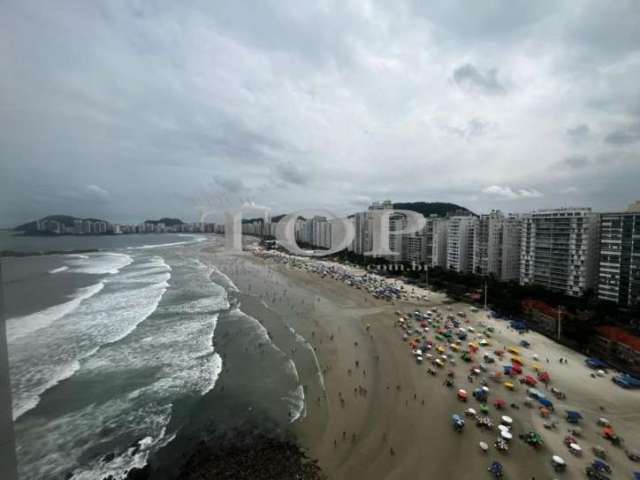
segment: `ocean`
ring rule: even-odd
[[[294,332],[294,319],[271,316],[268,324],[243,312],[242,301],[259,301],[248,292],[242,292],[220,266],[215,255],[203,254],[203,248],[218,248],[223,240],[218,236],[170,235],[133,235],[127,236],[78,238],[0,237],[0,248],[25,251],[101,249],[94,253],[50,255],[3,259],[3,280],[6,302],[6,321],[13,400],[13,411],[20,479],[80,479],[125,478],[129,469],[143,466],[161,451],[167,459],[176,436],[203,437],[200,428],[236,428],[244,419],[260,412],[259,419],[266,425],[286,426],[304,415],[305,405],[301,376],[317,374],[312,351],[301,348],[299,353],[293,345],[309,346]],[[271,331],[287,331],[274,342]],[[226,390],[216,389],[222,374]]]

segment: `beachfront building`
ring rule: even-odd
[[[368,231],[369,233],[369,217],[367,212],[357,212],[352,217],[355,235],[350,248],[353,252],[359,255],[364,255],[365,252],[369,250]]]
[[[473,227],[472,272],[484,276],[492,275],[503,281],[519,280],[520,262],[521,220],[517,215],[505,216],[501,211],[493,211],[489,214],[481,215]]]
[[[449,220],[446,218],[431,217],[427,219],[427,225],[430,229],[432,237],[431,249],[431,254],[426,253],[427,261],[431,266],[445,268],[447,264],[447,255],[448,233]],[[427,243],[427,249],[429,249],[429,244]]]
[[[627,212],[601,214],[600,227],[599,260],[598,295],[601,300],[614,302],[624,307],[632,307],[640,303],[640,202],[636,202]]]
[[[590,208],[561,208],[557,209],[541,210],[523,215],[522,220],[520,263],[520,283],[524,285],[529,284],[539,284],[551,290],[558,291],[570,296],[581,296],[589,289],[594,287],[596,282],[599,216],[592,212]]]
[[[426,227],[417,232],[401,235],[401,262],[412,262],[416,264],[421,264],[426,261],[425,254],[427,250],[426,246],[427,238],[427,232],[425,231]]]
[[[471,261],[473,253],[473,235],[475,224],[477,220],[475,216],[454,216],[449,218],[447,229],[447,260],[446,265],[448,269],[463,273],[467,273],[471,271]]]
[[[484,276],[491,275],[497,276],[501,275],[502,265],[503,227],[505,218],[502,212],[493,210],[490,214],[480,215],[477,219],[473,233],[472,264],[472,272]]]
[[[521,237],[522,225],[521,218],[517,215],[511,214],[504,219],[502,227],[502,254],[500,274],[501,281],[518,281],[520,276],[520,259]]]

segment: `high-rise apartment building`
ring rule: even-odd
[[[559,209],[541,210],[522,216],[520,264],[520,284],[538,284],[550,289],[572,296],[581,296],[589,289],[595,286],[597,265],[598,231],[598,215],[593,213],[590,208],[563,208]]]
[[[520,276],[520,257],[521,241],[522,223],[521,218],[517,215],[510,215],[503,220],[502,235],[502,255],[500,277],[501,281],[518,281]]]
[[[632,307],[640,303],[640,201],[629,208],[628,212],[614,213],[605,213],[601,215],[600,229],[599,260],[598,295],[600,299],[614,302],[624,307]]]
[[[475,216],[453,216],[448,220],[447,239],[447,268],[462,273],[467,273],[471,271],[471,262],[473,250],[473,232],[475,224],[477,220]]]
[[[500,276],[502,265],[502,250],[503,240],[502,236],[505,216],[499,211],[494,211],[489,214],[484,215],[480,215],[475,223],[473,231],[472,268],[473,273],[484,275],[491,275]]]

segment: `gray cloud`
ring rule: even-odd
[[[488,122],[477,118],[473,118],[466,123],[463,127],[444,127],[447,131],[462,138],[469,140],[482,135],[486,134],[491,124]]]
[[[580,169],[585,167],[589,164],[589,160],[587,156],[583,155],[575,155],[566,158],[561,162],[563,166],[568,167],[572,169]]]
[[[534,188],[513,188],[509,186],[492,185],[486,187],[481,190],[481,193],[495,197],[508,199],[512,200],[516,199],[537,198],[544,196],[540,191]]]
[[[566,133],[570,139],[576,142],[581,142],[585,140],[589,137],[590,133],[590,127],[586,124],[579,124],[572,128],[567,129]]]
[[[612,131],[605,137],[604,141],[609,144],[621,146],[631,144],[640,141],[640,122],[634,124],[624,128],[617,129]]]
[[[292,162],[283,162],[276,165],[274,170],[277,177],[285,183],[299,186],[306,185],[310,179],[308,174]]]
[[[113,1],[77,2],[73,8],[54,8],[33,0],[6,3],[0,21],[0,54],[6,74],[0,75],[0,226],[9,226],[54,212],[132,221],[165,215],[196,219],[204,197],[215,207],[255,202],[282,211],[321,205],[348,212],[372,199],[453,201],[480,212],[496,206],[519,211],[574,202],[599,209],[618,208],[636,199],[640,160],[633,150],[640,138],[640,35],[638,2],[584,0],[578,9],[572,0],[481,2],[412,0],[302,4],[294,0],[268,0],[256,3],[195,1],[188,4]]]
[[[467,63],[454,69],[453,78],[457,85],[466,90],[477,91],[487,94],[504,94],[506,91],[505,87],[498,81],[497,74],[497,69],[490,69],[482,73],[472,64]]]

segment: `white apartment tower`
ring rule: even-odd
[[[500,278],[503,281],[518,281],[520,276],[520,259],[521,239],[522,225],[521,218],[517,215],[512,214],[504,219],[502,231],[502,256]]]
[[[486,276],[491,275],[500,276],[502,267],[503,228],[505,217],[500,211],[492,211],[490,214],[482,215],[478,218],[473,232],[473,262],[472,269],[474,273]]]
[[[598,295],[600,299],[614,302],[623,307],[631,308],[640,303],[640,201],[629,208],[628,212],[614,213],[605,213],[601,215],[600,230],[599,261]]]
[[[595,286],[597,265],[598,227],[599,216],[587,208],[563,208],[559,209],[541,210],[522,216],[522,223],[520,262],[520,284],[538,284],[550,289],[572,296],[581,296],[589,289]]]
[[[446,265],[448,269],[463,273],[467,273],[471,271],[471,265],[474,225],[476,221],[476,217],[472,216],[454,216],[449,218],[447,233],[447,260]]]
[[[445,268],[447,264],[447,255],[448,233],[449,220],[445,218],[431,218],[427,220],[427,226],[431,225],[431,229],[433,237],[431,249],[431,266]]]

